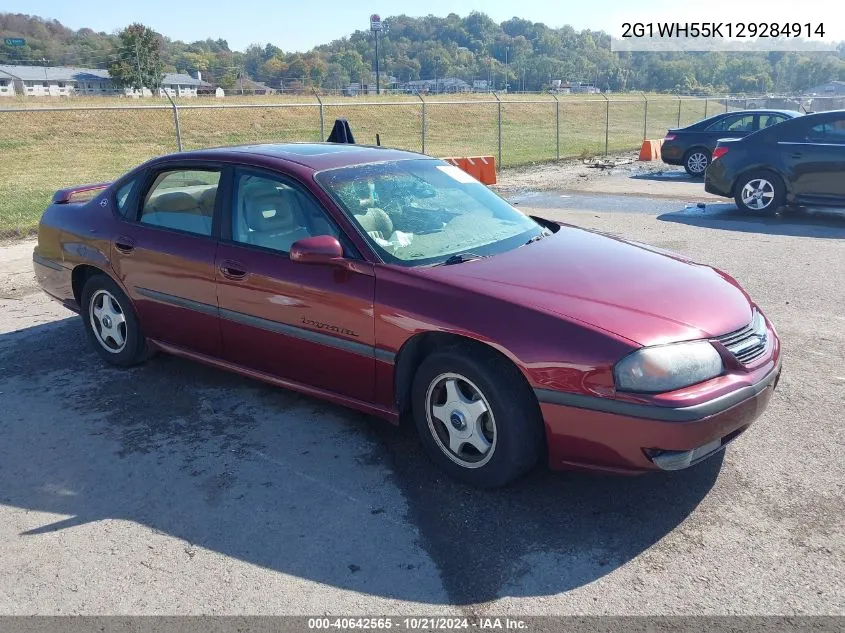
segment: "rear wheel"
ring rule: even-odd
[[[694,177],[700,177],[704,176],[706,170],[711,160],[711,154],[707,150],[700,148],[693,148],[687,152],[684,158],[684,167],[687,173]]]
[[[481,487],[501,486],[520,476],[536,464],[541,451],[543,426],[536,398],[517,369],[506,360],[494,354],[467,345],[431,354],[423,361],[415,375],[412,394],[414,418],[422,443],[434,461],[452,477],[470,485]]]
[[[735,189],[735,201],[739,209],[748,212],[775,212],[783,205],[785,198],[785,188],[781,179],[776,175],[766,171],[758,171],[743,176],[737,181]]]
[[[87,280],[82,293],[82,317],[89,340],[96,351],[105,361],[116,366],[127,367],[143,362],[148,356],[147,343],[134,310],[128,298],[114,281],[105,275],[97,274]]]

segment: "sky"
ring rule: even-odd
[[[133,22],[140,22],[171,38],[190,42],[207,38],[227,40],[232,50],[243,50],[251,43],[271,43],[287,51],[303,51],[369,27],[369,14],[376,13],[384,17],[401,14],[445,16],[453,12],[463,16],[474,10],[484,11],[498,23],[515,16],[555,27],[570,25],[577,29],[603,30],[613,35],[621,35],[623,22],[702,22],[747,21],[823,23],[828,37],[845,41],[845,20],[835,20],[837,13],[825,8],[836,0],[709,0],[705,3],[687,3],[676,0],[484,0],[368,0],[364,2],[345,0],[203,0],[110,0],[3,0],[0,11],[29,14],[54,19],[73,29],[88,27],[97,31],[114,32]]]

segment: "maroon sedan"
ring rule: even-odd
[[[742,433],[765,408],[780,375],[780,343],[770,322],[730,275],[644,245],[521,213],[458,168],[423,155],[381,148],[326,143],[246,146],[182,153],[152,160],[111,184],[60,190],[42,217],[33,264],[46,293],[80,314],[94,348],[109,363],[129,367],[162,350],[371,413],[395,423],[412,418],[432,459],[458,479],[479,486],[499,486],[526,472],[544,455],[553,469],[571,467],[619,473],[682,469],[713,455]]]

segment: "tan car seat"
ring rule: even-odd
[[[383,209],[377,208],[370,208],[365,214],[356,214],[355,218],[361,226],[371,237],[385,240],[389,240],[394,230],[393,223],[389,215]]]

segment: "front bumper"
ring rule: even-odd
[[[781,368],[778,363],[764,378],[752,385],[748,385],[713,400],[689,407],[674,408],[632,404],[612,400],[537,390],[546,429],[549,464],[552,469],[573,468],[622,473],[633,473],[660,470],[675,470],[693,465],[717,453],[738,436],[765,410],[779,379]]]

